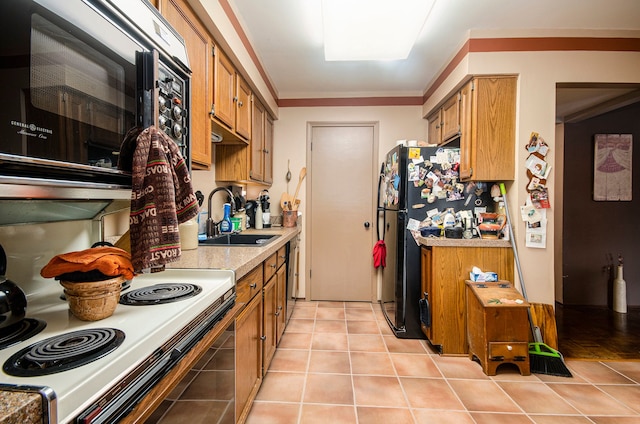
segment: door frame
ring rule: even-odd
[[[307,203],[306,216],[304,220],[304,227],[307,237],[306,244],[307,248],[305,254],[305,299],[309,302],[311,293],[311,280],[310,276],[312,236],[311,231],[311,223],[313,219],[313,208],[311,195],[306,196],[306,193],[310,193],[310,189],[313,178],[313,172],[311,159],[312,149],[312,137],[313,129],[317,127],[371,127],[373,131],[371,175],[371,185],[372,195],[371,214],[372,220],[370,224],[370,244],[369,248],[372,249],[377,239],[375,228],[375,220],[377,217],[377,188],[379,169],[379,121],[307,121],[306,144],[306,164],[307,172],[305,186],[305,199]],[[376,303],[379,301],[380,291],[377,272],[372,266],[370,270],[370,284],[371,302]]]

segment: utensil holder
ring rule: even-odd
[[[283,227],[287,227],[291,228],[297,226],[297,220],[298,214],[297,210],[286,210],[284,211],[283,212]]]

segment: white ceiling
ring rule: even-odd
[[[321,32],[321,0],[229,0],[279,98],[280,99],[375,96],[421,96],[468,38],[470,30],[483,31],[508,31],[530,36],[542,30],[546,36],[551,30],[571,30],[571,36],[580,33],[585,37],[589,34],[586,30],[640,30],[640,0],[437,0],[417,43],[406,60],[389,62],[328,62],[324,60]],[[582,98],[590,92],[582,87]],[[600,86],[599,99],[604,94]]]

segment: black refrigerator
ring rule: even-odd
[[[421,272],[421,248],[415,240],[413,229],[428,218],[440,219],[449,211],[457,212],[466,210],[473,214],[475,208],[493,208],[493,202],[488,191],[489,183],[459,182],[459,147],[407,147],[400,144],[388,152],[381,168],[378,192],[378,208],[377,231],[379,239],[383,238],[386,249],[386,265],[382,270],[382,284],[381,297],[382,309],[389,325],[397,338],[425,338],[420,326]]]

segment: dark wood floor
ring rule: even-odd
[[[576,306],[556,304],[556,317],[559,350],[565,358],[576,359],[597,359],[640,360],[640,307],[629,308],[626,314],[617,313],[607,307],[587,306]]]

